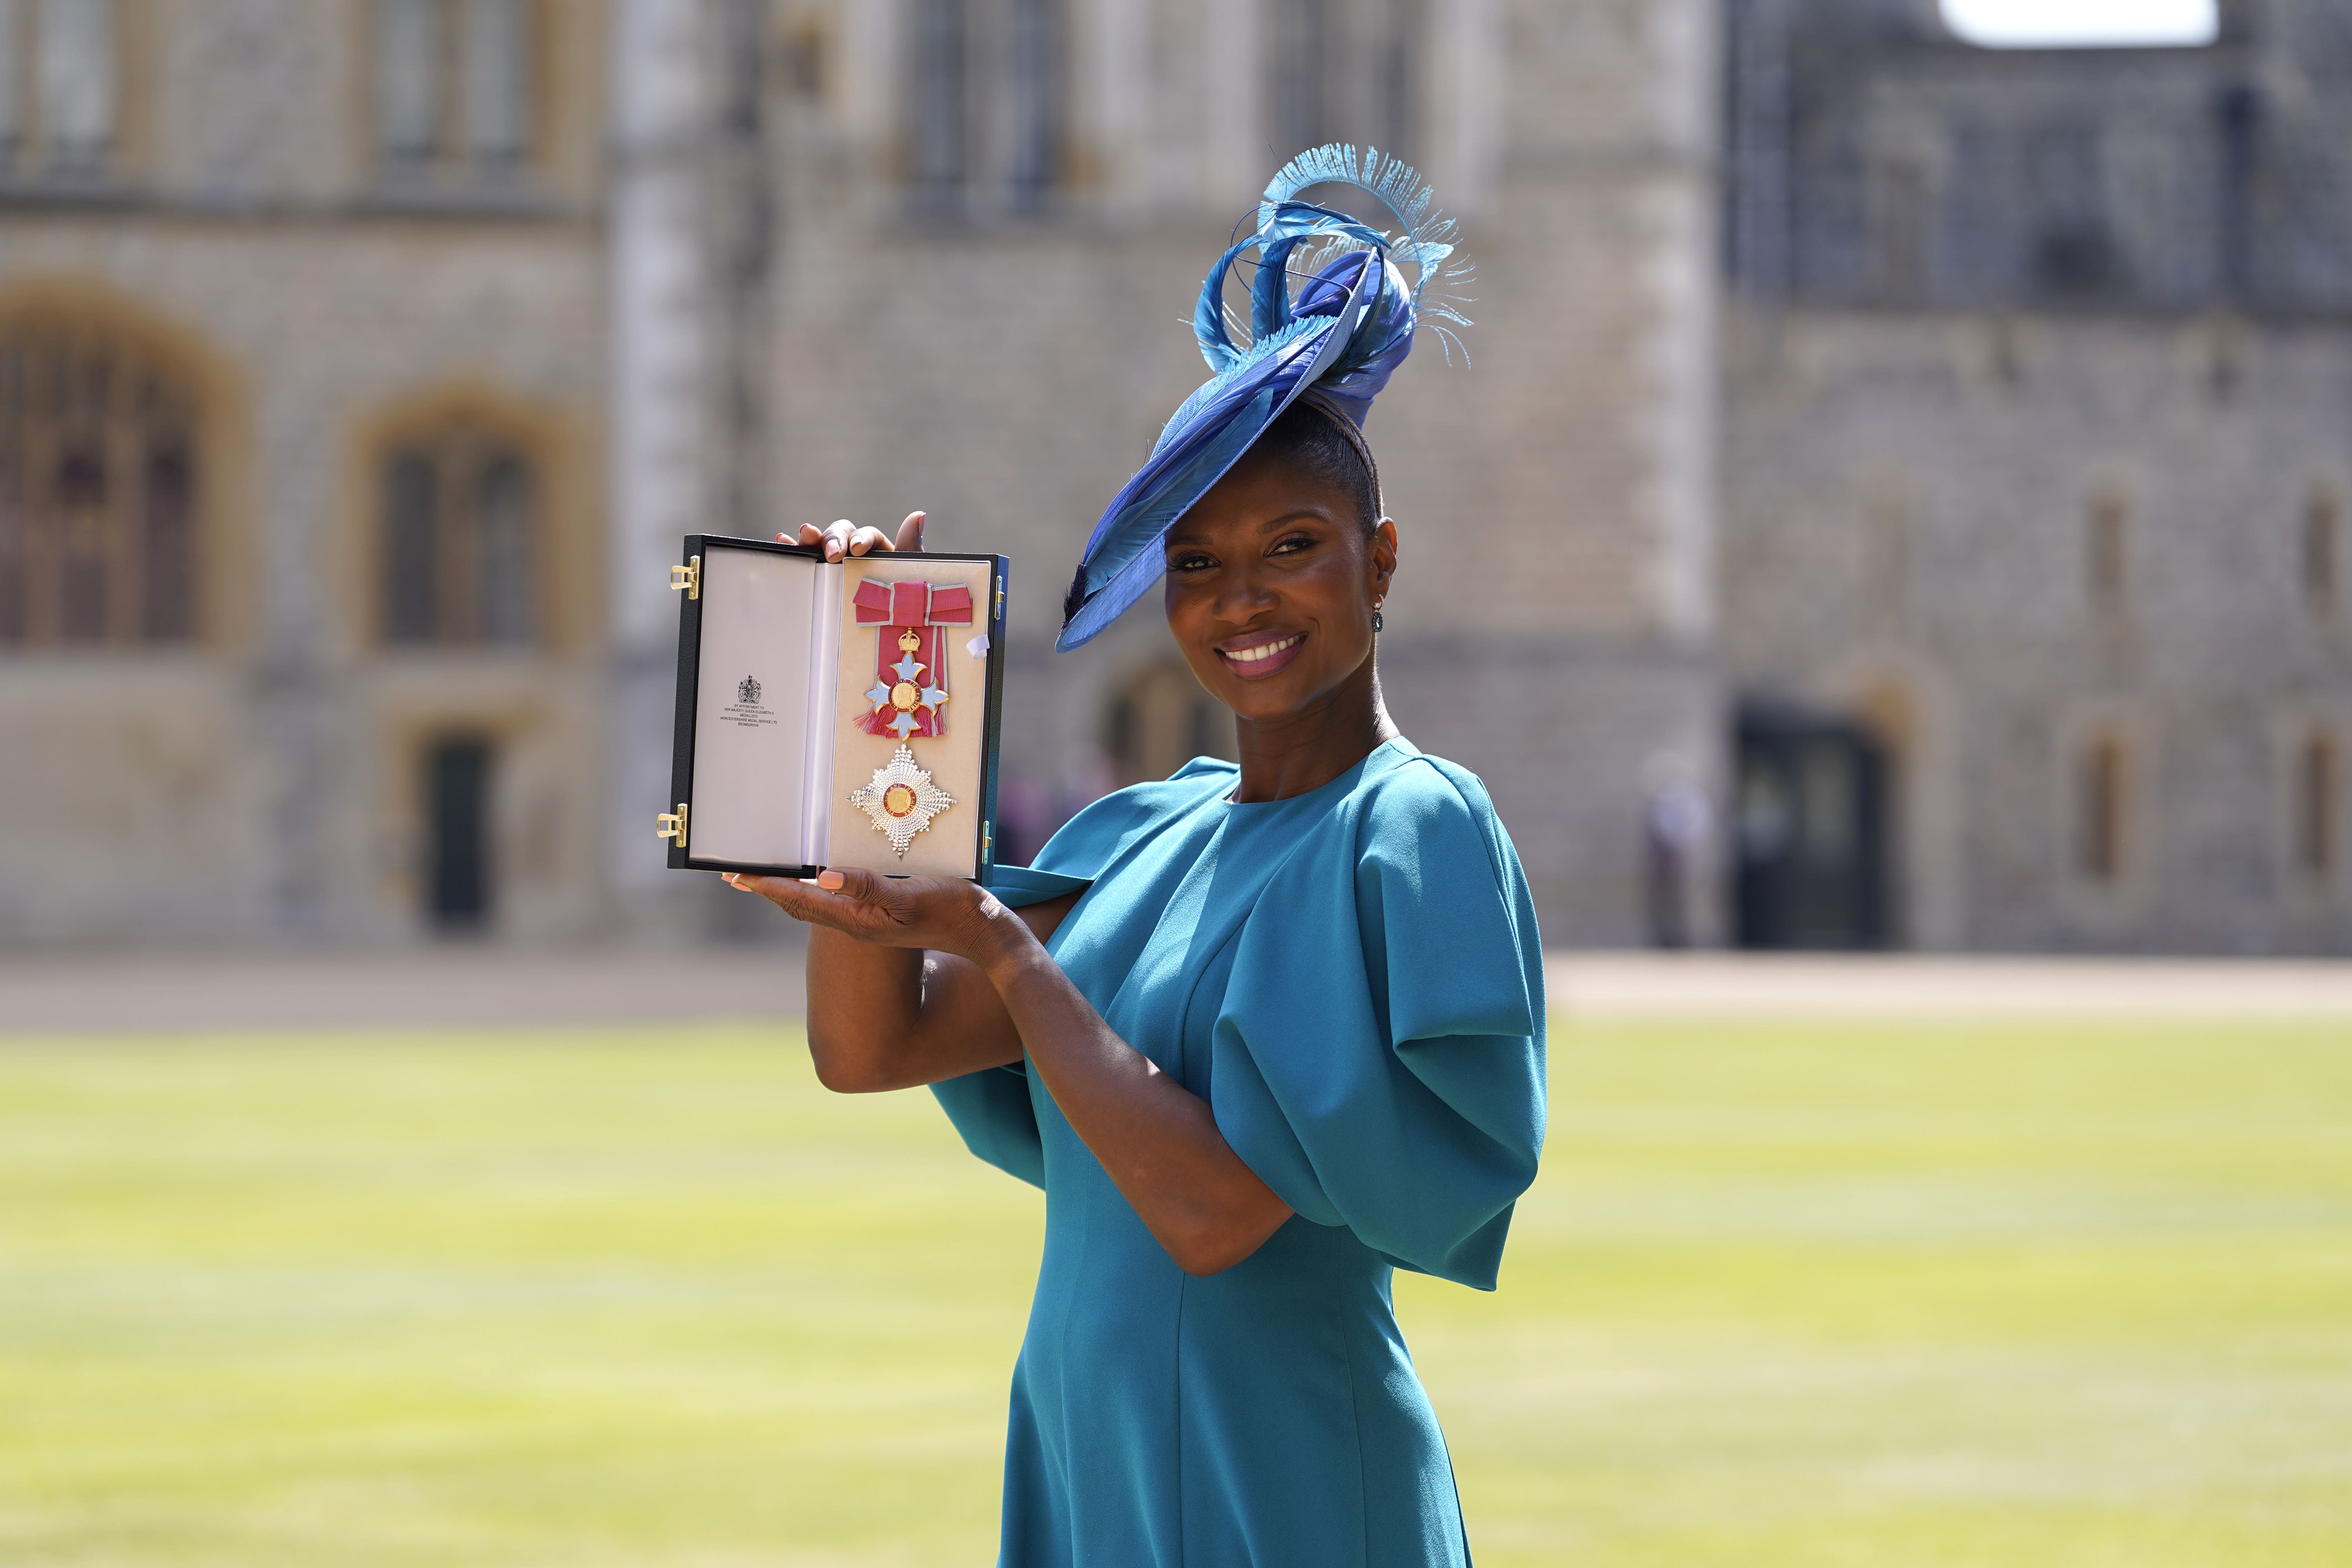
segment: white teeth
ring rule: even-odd
[[[1256,662],[1288,648],[1299,641],[1304,634],[1295,634],[1289,637],[1277,642],[1244,650],[1228,652],[1226,657],[1236,662]]]

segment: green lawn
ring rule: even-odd
[[[195,1568],[984,1563],[991,1561],[1003,1401],[1035,1256],[1036,1195],[967,1159],[924,1095],[836,1100],[815,1089],[794,1037],[780,1030],[709,1026],[514,1035],[19,1043],[0,1048],[0,1564]],[[1481,1564],[1758,1568],[1927,1564],[2337,1565],[2352,1563],[2352,1038],[2343,1026],[1576,1026],[1556,1038],[1553,1142],[1494,1296],[1402,1279],[1400,1309],[1452,1439]]]

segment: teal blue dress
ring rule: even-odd
[[[1469,1562],[1448,1451],[1392,1315],[1391,1273],[1398,1266],[1492,1289],[1515,1202],[1535,1175],[1546,1108],[1541,951],[1529,892],[1516,854],[1476,777],[1395,740],[1320,790],[1272,804],[1231,805],[1237,770],[1210,760],[1096,802],[1055,835],[1032,870],[1003,869],[991,886],[1015,905],[1087,888],[1048,945],[1066,973],[1122,1038],[1207,1101],[1232,1148],[1297,1214],[1245,1261],[1211,1278],[1188,1278],[1159,1246],[1034,1077],[1015,1066],[955,1079],[934,1090],[972,1152],[1047,1194],[1039,1286],[1013,1379],[1004,1482],[1001,1568],[1412,1568]]]

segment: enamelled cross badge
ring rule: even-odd
[[[961,585],[916,583],[886,584],[870,580],[860,584],[852,600],[857,623],[877,629],[877,681],[865,695],[871,707],[858,721],[859,727],[875,736],[896,736],[900,742],[890,760],[848,798],[889,840],[896,854],[903,858],[914,836],[956,803],[917,763],[908,742],[944,734],[946,627],[971,625],[974,612],[970,590]]]

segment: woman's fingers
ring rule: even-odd
[[[796,542],[806,547],[823,546],[827,561],[837,562],[847,556],[860,556],[877,552],[920,550],[926,513],[915,510],[902,521],[895,541],[877,527],[861,527],[844,518],[820,528],[813,524],[802,524],[793,537],[781,532],[776,536],[780,542]]]
[[[850,520],[837,520],[814,531],[815,538],[807,537],[812,531],[806,524],[803,529],[803,542],[811,544],[823,543],[826,561],[839,561],[847,553],[850,541],[856,528]]]
[[[824,870],[816,880],[820,889],[835,891],[839,897],[855,900],[887,917],[897,900],[892,895],[887,881],[869,871],[854,868],[838,868]]]
[[[842,868],[824,869],[813,882],[751,873],[724,873],[726,879],[738,889],[760,893],[789,914],[804,921],[823,924],[856,937],[887,942],[906,930],[904,895],[894,889],[891,880],[862,868]]]
[[[854,936],[867,936],[880,921],[877,911],[864,901],[790,878],[742,873],[725,873],[725,879],[737,889],[761,894],[788,914],[805,922],[822,924]]]

